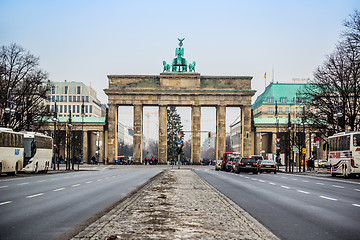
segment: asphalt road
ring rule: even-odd
[[[67,239],[89,221],[114,204],[158,173],[162,171],[161,169],[132,169],[126,170],[117,170],[85,171],[59,174],[35,175],[31,177],[27,177],[4,179],[0,179],[0,239]]]
[[[344,181],[337,179],[328,179],[309,176],[285,174],[260,174],[244,173],[238,174],[223,172],[195,170],[197,174],[241,207],[269,229],[281,239],[299,240],[322,239],[360,239],[360,184],[355,182]]]

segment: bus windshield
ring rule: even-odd
[[[354,147],[360,146],[360,134],[355,134],[353,137],[353,146],[356,146]]]

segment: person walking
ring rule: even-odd
[[[92,156],[91,161],[92,165],[94,165],[95,161],[95,156]]]

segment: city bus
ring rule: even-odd
[[[51,137],[40,133],[30,132],[24,132],[24,168],[20,171],[28,172],[32,172],[36,173],[41,171],[43,172],[47,172],[51,166],[51,162],[53,153],[53,141]]]
[[[11,129],[7,128],[0,128],[0,173],[5,173],[15,175],[23,168],[24,146],[24,133],[15,132]]]
[[[338,175],[342,175],[346,178],[352,175],[360,174],[360,132],[341,132],[329,137],[329,152],[328,156],[330,167],[329,171],[330,171],[332,176]]]

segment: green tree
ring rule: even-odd
[[[178,148],[177,142],[178,138],[177,137],[178,134],[181,134],[181,139],[180,137],[181,143],[181,148],[183,148],[183,141],[184,137],[183,126],[181,123],[181,118],[179,114],[177,112],[175,107],[169,107],[167,110],[168,123],[167,124],[167,152],[168,160],[174,159],[175,161],[177,158],[177,146]]]

